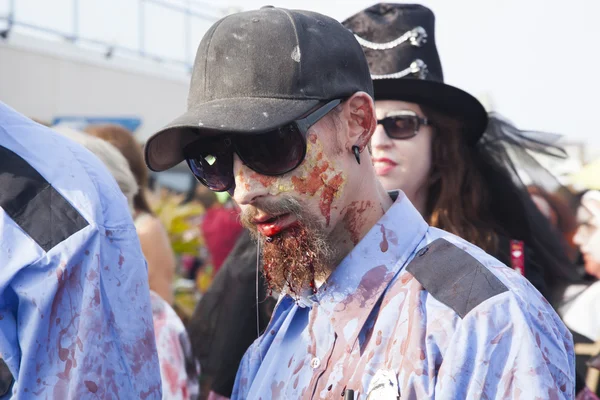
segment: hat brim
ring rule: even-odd
[[[195,108],[189,110],[149,138],[145,147],[145,158],[147,166],[152,170],[158,172],[166,170],[178,164],[184,160],[183,148],[190,143],[202,137],[215,136],[226,133],[247,134],[259,134],[279,127],[301,117],[323,101],[315,99],[279,99],[250,97],[222,99],[204,103]]]
[[[459,118],[464,125],[464,133],[469,144],[475,144],[481,137],[487,127],[488,115],[484,107],[475,97],[460,89],[441,82],[417,79],[408,79],[379,79],[373,81],[374,86],[375,100],[401,100],[430,106],[450,116]]]

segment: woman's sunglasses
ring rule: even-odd
[[[273,176],[283,175],[297,168],[304,160],[307,149],[307,135],[309,128],[321,119],[342,102],[341,98],[329,102],[304,116],[276,129],[262,133],[242,134],[233,133],[200,139],[186,146],[183,151],[187,164],[198,181],[213,191],[221,192],[230,190],[234,187],[235,181],[233,170],[233,153],[237,154],[242,162],[251,169],[262,175]]]
[[[384,118],[376,121],[378,125],[382,125],[388,137],[395,139],[409,139],[417,135],[421,125],[430,125],[428,119],[418,116],[415,112],[407,110],[401,110],[389,115]]]

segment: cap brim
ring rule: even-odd
[[[464,131],[467,136],[468,143],[475,144],[481,137],[487,127],[488,115],[483,105],[473,96],[462,90],[447,84],[440,82],[417,79],[402,78],[404,79],[382,79],[373,81],[375,96],[375,100],[401,100],[430,106],[446,114],[460,118],[464,125]]]
[[[157,172],[166,170],[184,161],[183,148],[190,143],[201,137],[214,136],[225,133],[254,134],[265,132],[277,128],[302,116],[323,101],[312,99],[305,100],[246,97],[240,98],[221,99],[201,104],[189,110],[149,138],[145,147],[145,157],[147,166],[152,170]]]

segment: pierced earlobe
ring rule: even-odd
[[[357,145],[353,145],[355,146],[352,146],[352,150],[356,159],[357,163],[360,165],[360,149]]]

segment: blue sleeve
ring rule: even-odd
[[[232,393],[231,400],[244,400],[250,397],[250,390],[259,370],[265,356],[275,336],[270,334],[264,334],[267,332],[278,332],[286,319],[287,314],[294,308],[295,303],[290,296],[281,296],[273,312],[271,320],[264,333],[257,339],[253,343],[246,352],[239,366]]]
[[[260,340],[256,340],[250,347],[245,354],[239,366],[234,385],[231,397],[231,400],[242,400],[248,398],[248,391],[260,364],[252,361],[257,355]]]
[[[18,399],[48,398],[63,399],[130,398],[161,399],[161,382],[152,321],[146,265],[134,227],[128,220],[116,227],[90,225],[46,253],[38,253],[39,259],[19,269],[15,266],[9,268],[14,272],[9,283],[2,283],[7,289],[2,296],[3,307],[0,311],[0,327],[3,338],[0,342],[0,353],[5,356],[15,379],[13,394]],[[28,248],[32,243],[22,235],[14,240],[13,255]]]
[[[436,385],[436,398],[446,399],[467,398],[505,399],[510,398],[529,398],[570,399],[574,398],[574,389],[575,364],[572,338],[569,332],[550,306],[534,299],[529,305],[524,303],[507,291],[481,304],[465,316],[450,342],[452,343],[443,356],[444,360],[440,368]]]

